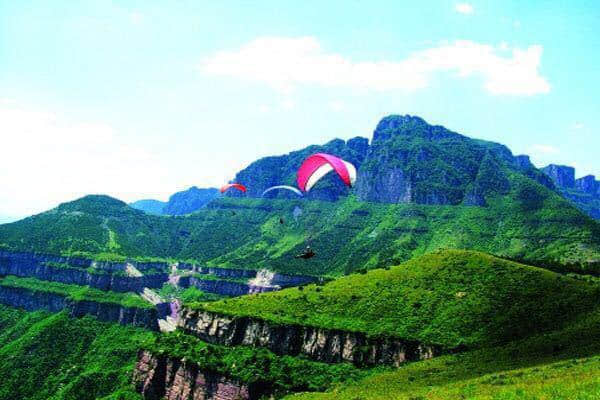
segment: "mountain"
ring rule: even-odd
[[[129,204],[132,207],[150,214],[161,215],[185,215],[197,211],[216,198],[220,196],[219,191],[215,188],[199,188],[194,186],[184,191],[181,191],[171,195],[168,202],[163,202],[151,199],[137,201]]]
[[[365,138],[357,137],[346,142],[336,139],[322,146],[313,146],[281,156],[269,157],[258,160],[237,174],[234,181],[245,184],[249,189],[246,196],[259,197],[266,188],[279,184],[294,184],[296,170],[304,158],[316,152],[328,152],[354,163],[358,171],[356,187],[349,191],[333,174],[317,184],[308,198],[332,201],[349,194],[355,194],[360,201],[387,203],[404,203],[454,205],[460,204],[475,205],[485,205],[485,196],[505,193],[510,189],[509,174],[514,173],[526,176],[549,188],[554,189],[553,183],[530,163],[527,156],[513,156],[509,149],[500,144],[472,139],[449,130],[441,126],[433,126],[416,116],[391,115],[382,119],[375,129],[371,143]],[[231,192],[227,196],[242,197],[241,193]]]
[[[214,188],[199,188],[194,186],[184,191],[178,192],[170,196],[169,200],[166,204],[163,210],[163,215],[185,215],[196,211],[200,209],[216,198],[220,196],[218,189]]]
[[[210,265],[252,269],[264,268],[294,274],[339,276],[360,269],[394,265],[436,249],[445,248],[473,249],[542,265],[555,270],[600,273],[600,225],[587,217],[559,195],[551,179],[533,167],[526,156],[514,156],[502,145],[468,138],[443,128],[429,125],[416,116],[390,116],[378,123],[371,145],[365,138],[332,141],[322,146],[313,146],[287,155],[260,159],[238,173],[236,179],[250,188],[245,199],[234,191],[188,216],[167,218],[149,215],[107,196],[90,196],[62,205],[55,209],[11,224],[0,225],[0,243],[7,249],[72,254],[80,251],[95,256],[109,254],[189,259]],[[314,199],[259,199],[263,189],[275,183],[292,183],[294,170],[305,156],[316,151],[328,151],[357,163],[359,176],[357,185],[349,190],[332,174],[315,186]],[[294,258],[309,243],[318,255],[309,261]]]
[[[163,209],[167,203],[158,200],[150,199],[139,200],[128,204],[133,208],[143,211],[149,214],[159,215],[163,215]]]
[[[591,174],[575,180],[575,170],[573,167],[551,164],[541,169],[555,184],[558,188],[561,194],[572,202],[580,209],[593,218],[600,219],[600,182]]]
[[[245,195],[237,191],[231,191],[227,192],[227,197],[248,197],[261,198],[264,190],[274,185],[296,185],[296,172],[303,160],[312,154],[321,152],[334,154],[360,167],[367,153],[368,147],[368,138],[356,137],[345,142],[340,139],[333,140],[321,146],[314,145],[285,155],[266,157],[251,163],[248,167],[237,173],[232,182],[243,183],[249,189]],[[351,193],[341,181],[332,175],[328,175],[320,181],[318,185],[307,195],[308,199],[334,201]],[[296,196],[283,191],[269,193],[269,198],[293,198]]]

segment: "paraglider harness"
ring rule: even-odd
[[[309,259],[315,256],[315,253],[310,246],[311,245],[307,245],[304,251],[300,254],[295,257],[296,258]]]

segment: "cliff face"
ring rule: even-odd
[[[596,176],[588,175],[575,180],[575,169],[572,167],[551,164],[541,169],[555,184],[562,195],[570,201],[581,210],[593,218],[600,219],[600,181],[596,180]]]
[[[250,387],[216,374],[199,370],[196,364],[164,356],[158,356],[146,351],[141,351],[138,356],[138,362],[134,371],[133,380],[137,390],[145,399],[152,400],[248,400],[257,399],[262,395],[256,392],[252,393]]]
[[[542,172],[548,175],[558,187],[563,188],[574,188],[575,184],[575,170],[573,167],[550,164],[546,167],[542,168]]]
[[[208,312],[185,309],[178,323],[182,330],[207,342],[229,346],[242,345],[264,347],[280,355],[302,355],[317,361],[332,363],[341,362],[350,362],[361,365],[391,365],[398,366],[404,362],[430,358],[439,353],[439,349],[412,341],[389,338],[368,338],[363,333],[332,330],[296,325],[276,325],[261,319],[233,317]]]
[[[250,284],[242,282],[231,281],[220,279],[202,279],[201,277],[185,276],[179,279],[179,286],[184,288],[191,287],[197,288],[205,292],[214,293],[226,296],[239,296],[251,293],[257,293],[277,290],[281,287],[269,286],[254,286]]]
[[[510,169],[515,168],[518,162],[507,148],[499,144],[471,139],[448,130],[443,127],[429,125],[420,117],[408,116],[389,116],[381,120],[374,131],[372,142],[364,162],[359,170],[356,188],[356,193],[361,200],[388,203],[453,204],[485,205],[485,196],[495,191],[494,184],[484,185],[485,180],[476,181],[489,162],[497,165],[496,172],[502,172],[498,167]],[[472,185],[477,185],[476,191]]]
[[[60,295],[52,293],[27,290],[29,289],[0,286],[0,303],[14,307],[21,308],[30,311],[42,309],[54,312],[65,310],[73,317],[81,317],[85,315],[91,315],[102,321],[111,322],[115,322],[124,325],[130,325],[147,328],[153,330],[158,330],[157,315],[156,309],[152,308],[147,308],[125,307],[115,303],[94,302],[85,300],[80,301],[76,301]]]
[[[142,292],[144,287],[159,288],[168,280],[168,274],[160,272],[141,276],[124,276],[124,263],[97,263],[91,260],[30,253],[0,251],[0,275],[13,275],[21,277],[33,277],[43,280],[93,287],[104,291],[129,292]],[[137,264],[138,269],[145,270],[156,269],[157,266],[151,263]],[[70,268],[57,267],[52,265],[67,264],[74,267]]]

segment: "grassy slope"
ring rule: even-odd
[[[257,317],[280,323],[291,323],[364,332],[374,336],[383,335],[419,340],[452,348],[459,346],[477,347],[505,342],[537,332],[557,329],[572,317],[593,308],[600,299],[599,286],[539,268],[527,266],[473,251],[448,250],[432,253],[387,270],[378,269],[364,274],[356,274],[338,279],[323,286],[310,285],[303,288],[293,288],[276,292],[247,296],[192,306],[225,314]]]
[[[600,273],[600,225],[582,214],[557,195],[521,175],[515,174],[511,179],[512,185],[509,194],[488,197],[488,207],[456,206],[434,206],[407,204],[379,204],[360,202],[351,197],[336,203],[294,200],[221,199],[195,214],[183,217],[164,217],[148,215],[128,207],[124,203],[102,196],[89,197],[62,205],[56,209],[15,223],[0,225],[0,242],[10,248],[72,254],[81,251],[96,255],[114,251],[129,256],[169,257],[179,259],[194,259],[206,264],[245,268],[268,268],[288,273],[339,276],[364,267],[371,268],[397,264],[437,248],[468,248],[547,265],[587,262],[589,272]],[[318,255],[309,261],[293,258],[307,243],[308,236]],[[296,221],[293,215],[296,206],[303,211]],[[581,271],[581,266],[573,265],[571,269]]]
[[[600,398],[600,308],[582,316],[572,324],[562,330],[537,336],[500,347],[484,349],[455,355],[449,355],[421,362],[409,364],[396,370],[373,375],[357,382],[338,387],[328,393],[309,393],[290,396],[289,400],[374,400],[403,399],[408,400],[441,399],[496,399],[501,400],[524,399],[583,399],[589,400]]]
[[[107,323],[102,323],[91,317],[78,319],[68,318],[65,313],[53,314],[42,312],[28,313],[0,305],[0,378],[0,399],[12,400],[17,399],[95,399],[120,394],[121,399],[135,399],[140,397],[131,391],[130,379],[138,348],[152,337],[152,333],[144,330]]]
[[[104,303],[115,303],[126,307],[149,308],[153,308],[153,305],[143,299],[139,295],[132,293],[123,293],[103,291],[86,286],[67,284],[56,282],[44,281],[33,278],[21,278],[13,276],[7,276],[0,279],[0,286],[21,288],[36,292],[48,292],[64,296],[76,301],[90,301]]]

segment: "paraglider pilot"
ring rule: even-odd
[[[295,257],[296,258],[309,259],[316,255],[310,246],[311,245],[307,245],[304,251],[300,254]]]

